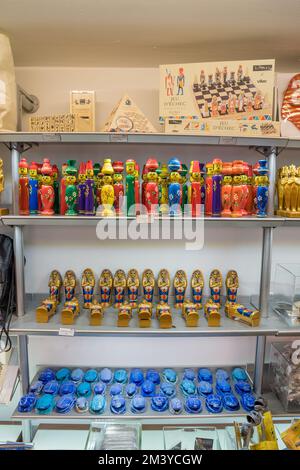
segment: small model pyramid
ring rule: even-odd
[[[102,130],[104,132],[129,133],[153,133],[158,132],[151,123],[128,95],[124,95],[114,108],[111,113]]]

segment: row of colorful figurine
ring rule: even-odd
[[[207,216],[239,217],[255,214],[261,217],[265,217],[268,198],[268,172],[266,160],[261,160],[253,167],[244,161],[224,162],[217,158],[205,165],[197,161],[192,161],[189,169],[190,185],[187,181],[187,167],[176,158],[171,158],[168,164],[159,164],[155,158],[149,158],[144,166],[142,176],[143,181],[141,186],[139,180],[139,166],[132,158],[126,161],[126,180],[124,185],[122,174],[124,170],[123,162],[117,161],[112,163],[110,159],[105,159],[102,169],[98,163],[93,165],[92,161],[81,163],[78,172],[75,160],[70,160],[62,167],[62,177],[59,182],[59,172],[56,165],[51,165],[49,159],[44,159],[43,165],[32,162],[29,166],[26,159],[22,158],[19,164],[19,215],[37,214],[46,215],[60,214],[65,215],[88,215],[112,216],[121,214],[134,215],[141,213],[179,215],[187,212],[194,217],[201,216],[202,206]]]
[[[300,217],[300,166],[297,167],[293,164],[289,166],[284,166],[278,170],[277,183],[277,190],[278,208],[276,212],[279,216],[296,218]]]
[[[90,310],[90,325],[101,325],[104,309],[112,304],[112,293],[114,297],[114,307],[119,309],[118,326],[127,326],[132,314],[133,309],[138,308],[139,327],[149,327],[151,323],[154,293],[156,282],[153,271],[149,269],[144,270],[142,277],[143,301],[138,302],[140,282],[138,271],[134,268],[129,271],[127,277],[124,271],[119,268],[114,275],[107,269],[103,270],[99,279],[100,295],[99,303],[94,297],[94,293],[96,281],[92,269],[86,268],[82,275],[81,282],[83,297],[83,307]],[[64,286],[65,296],[65,302],[62,311],[62,324],[72,324],[80,309],[78,300],[75,295],[76,285],[76,275],[71,269],[66,272],[63,281],[59,272],[55,270],[50,273],[49,286],[49,295],[36,310],[38,322],[46,323],[54,313],[61,299],[61,287]],[[191,278],[192,300],[186,299],[186,291],[188,284],[186,273],[182,270],[178,270],[173,279],[174,295],[174,307],[181,310],[187,326],[198,326],[199,311],[202,307],[204,280],[202,272],[198,270],[194,271]],[[231,270],[226,275],[226,295],[225,312],[231,318],[239,319],[253,326],[258,326],[260,317],[258,311],[252,311],[237,303],[237,292],[239,284],[237,271]],[[223,286],[222,275],[219,270],[215,269],[211,272],[209,280],[210,296],[204,307],[205,315],[208,321],[209,326],[220,326],[221,291]],[[157,283],[158,291],[158,302],[156,313],[161,328],[172,328],[172,315],[171,308],[168,303],[171,283],[169,272],[165,269],[161,269],[158,275]],[[127,288],[128,302],[125,298]]]

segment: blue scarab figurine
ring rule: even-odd
[[[243,368],[242,368],[237,367],[233,369],[232,374],[232,379],[235,381],[247,381],[248,378],[246,372]]]
[[[88,397],[90,396],[92,392],[90,383],[86,382],[81,382],[77,387],[76,394],[77,392],[77,396],[81,396]]]
[[[222,398],[219,395],[215,394],[210,394],[206,399],[206,407],[209,412],[214,413],[221,413],[223,408]]]
[[[227,371],[223,369],[217,369],[216,372],[216,381],[222,381],[220,380],[227,381],[230,379],[229,375]]]
[[[137,387],[135,383],[130,383],[126,385],[125,391],[126,395],[128,398],[132,398],[137,392]]]
[[[139,386],[143,383],[144,379],[144,376],[142,370],[138,368],[135,368],[134,370],[133,368],[130,374],[130,382],[132,382]]]
[[[43,392],[47,394],[50,394],[55,395],[58,393],[60,386],[57,380],[53,380],[49,382],[48,382],[45,384]]]
[[[160,388],[161,394],[169,398],[171,398],[175,397],[176,393],[176,389],[175,386],[171,383],[166,382],[162,382],[160,386]]]
[[[145,380],[142,385],[141,388],[141,392],[142,396],[147,397],[151,397],[155,395],[155,384],[150,380]]]
[[[113,397],[112,396],[110,407],[111,412],[115,414],[124,414],[126,411],[126,403],[125,398],[121,395],[117,395]]]
[[[78,397],[75,404],[75,408],[77,412],[82,413],[87,412],[89,408],[89,404],[88,400],[84,397],[80,396],[82,397]]]
[[[55,400],[53,395],[49,394],[43,394],[37,401],[36,405],[36,409],[39,414],[47,414],[51,413],[55,405]]]
[[[202,407],[201,400],[197,397],[187,397],[185,403],[185,409],[187,413],[194,414],[199,413],[202,411]]]
[[[102,382],[98,382],[94,384],[93,388],[94,394],[103,394],[101,395],[105,394],[106,389],[106,385]]]
[[[112,371],[108,368],[104,368],[100,371],[99,375],[99,379],[106,384],[107,384],[111,383],[113,379],[113,375]]]
[[[62,383],[59,390],[59,395],[74,394],[75,394],[76,390],[76,386],[73,381],[66,381]]]
[[[199,384],[198,388],[197,390],[199,395],[205,398],[209,395],[213,393],[213,387],[211,383],[207,381],[203,381],[203,379]]]
[[[229,382],[227,380],[219,379],[216,383],[216,392],[222,395],[225,393],[230,393],[231,391],[231,386]]]
[[[240,407],[238,399],[236,398],[234,394],[230,393],[224,393],[222,399],[223,397],[223,403],[224,409],[228,410],[229,411],[235,411],[239,409]]]
[[[66,394],[68,395],[64,395],[60,398],[59,399],[56,404],[56,411],[59,413],[69,413],[73,408],[75,404],[76,400],[75,396],[72,394]]]
[[[42,381],[38,380],[31,384],[29,391],[30,393],[39,394],[41,393],[44,385]]]
[[[77,383],[82,381],[84,376],[84,371],[82,369],[78,368],[77,368],[73,370],[71,374],[71,380]]]
[[[56,373],[56,380],[60,382],[61,381],[68,380],[70,378],[71,374],[71,373],[70,369],[66,368],[60,368]]]
[[[98,380],[98,372],[94,369],[90,369],[85,372],[83,380],[90,383],[94,382]]]
[[[196,386],[193,381],[186,379],[185,378],[182,382],[181,381],[180,388],[184,396],[190,396],[195,395],[197,391]]]
[[[179,171],[181,167],[181,162],[175,157],[170,159],[168,164],[169,176],[169,180],[168,197],[170,209],[170,216],[174,216],[181,215],[181,203],[180,205],[182,194],[182,186],[180,183],[181,177]]]
[[[100,414],[104,412],[106,407],[106,400],[104,396],[102,395],[95,395],[91,401],[90,404],[90,410],[91,412],[96,414]]]
[[[204,381],[211,383],[213,382],[213,376],[211,370],[207,368],[200,368],[198,372],[198,380],[199,382]]]
[[[152,410],[160,412],[162,412],[168,409],[169,405],[169,401],[168,398],[162,395],[158,395],[151,398],[151,406]]]
[[[37,402],[37,399],[35,395],[30,393],[29,394],[22,396],[19,401],[18,406],[18,411],[21,412],[31,412],[34,408]]]
[[[188,379],[186,380],[194,381],[196,377],[196,375],[193,369],[188,368],[184,370],[184,372],[183,379]]]
[[[39,375],[38,380],[45,384],[45,383],[55,379],[55,374],[53,370],[49,368],[45,368],[47,369],[42,370]]]
[[[163,375],[164,379],[166,382],[175,383],[177,382],[177,375],[176,371],[170,368],[166,368],[165,370],[164,368]]]
[[[172,414],[179,414],[181,413],[183,409],[183,405],[181,400],[179,398],[175,397],[170,400],[170,402],[169,409]]]
[[[251,387],[249,383],[245,381],[241,380],[236,382],[235,381],[234,387],[236,392],[240,395],[244,394],[245,393],[251,393]]]
[[[146,409],[146,398],[140,395],[135,395],[131,401],[131,411],[134,413],[143,413]]]
[[[124,369],[119,369],[114,372],[114,382],[120,383],[123,384],[127,383],[128,379],[128,375],[126,370]]]
[[[153,383],[157,385],[160,384],[160,375],[158,371],[154,369],[148,369],[146,373],[146,378],[147,380],[151,380]]]
[[[121,394],[123,389],[122,385],[120,383],[116,383],[112,385],[110,389],[110,394],[111,396],[115,396]]]
[[[254,408],[255,399],[254,395],[251,394],[253,393],[243,393],[241,397],[241,404],[244,410],[250,412],[248,411],[252,411]]]

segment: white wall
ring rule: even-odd
[[[27,292],[45,292],[49,273],[54,267],[62,272],[71,267],[79,277],[83,269],[88,266],[92,267],[98,275],[105,266],[112,269],[136,267],[141,270],[149,266],[157,272],[160,267],[168,267],[173,275],[177,268],[185,268],[189,275],[194,268],[202,268],[207,281],[211,269],[218,267],[226,275],[228,269],[235,268],[240,275],[240,294],[258,293],[260,272],[261,240],[261,229],[238,229],[205,227],[205,248],[197,253],[184,250],[184,242],[127,242],[109,241],[101,242],[95,237],[95,228],[42,228],[29,228],[25,229],[26,285]],[[30,340],[32,363],[108,364],[113,365],[172,365],[229,364],[253,362],[254,358],[255,338],[189,338],[100,338],[41,338],[35,337]],[[156,69],[116,69],[30,68],[17,68],[17,80],[20,85],[40,98],[41,106],[38,114],[68,112],[69,94],[70,89],[96,89],[97,102],[96,111],[96,122],[98,130],[114,105],[126,91],[156,126],[158,115],[158,73]],[[170,156],[177,155],[185,162],[195,159],[207,162],[217,155],[224,160],[240,158],[253,163],[259,158],[259,154],[246,148],[181,146],[77,145],[52,145],[35,147],[26,153],[28,160],[39,160],[47,155],[52,161],[60,164],[68,158],[100,160],[105,156],[124,160],[130,156],[142,163],[150,154],[167,163]],[[299,232],[295,229],[277,229],[274,234],[273,264],[284,261],[299,261]],[[297,151],[284,151],[279,158],[279,163],[297,161]],[[8,201],[9,187],[3,197]],[[4,165],[9,169],[9,156]]]

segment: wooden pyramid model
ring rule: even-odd
[[[151,123],[128,95],[124,95],[114,108],[111,113],[102,130],[104,132],[131,133],[153,133],[158,132]]]

